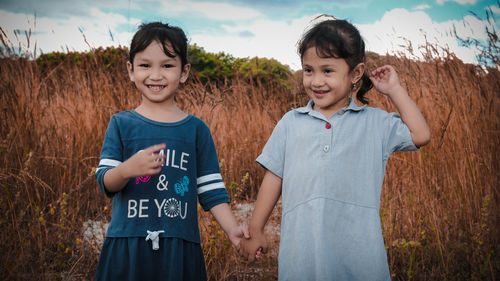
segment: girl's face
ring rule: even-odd
[[[313,109],[321,113],[328,118],[340,109],[348,105],[351,92],[351,84],[359,80],[363,73],[364,69],[364,64],[358,64],[353,71],[349,71],[349,67],[345,60],[341,58],[323,58],[318,56],[315,47],[310,47],[305,52],[302,58],[303,72],[303,84],[307,94],[313,100],[314,104]]]
[[[187,80],[190,67],[189,63],[182,67],[181,59],[177,55],[173,58],[167,56],[164,52],[161,44],[157,41],[152,41],[150,45],[142,51],[137,53],[134,58],[133,63],[127,62],[128,73],[131,80],[142,93],[142,103],[163,104],[174,104],[174,97],[180,83],[184,83]],[[174,53],[168,43],[165,47],[169,48],[170,53]]]

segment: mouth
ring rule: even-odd
[[[148,88],[154,92],[158,92],[162,90],[167,86],[164,85],[147,85]]]
[[[315,97],[318,98],[322,98],[326,96],[329,91],[321,90],[314,90],[312,91]]]

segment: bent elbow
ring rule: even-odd
[[[427,131],[415,136],[412,136],[412,139],[416,147],[421,147],[429,143],[431,139],[431,134],[429,130],[427,130]]]

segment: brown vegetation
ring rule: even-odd
[[[107,124],[112,113],[134,108],[139,103],[139,95],[129,81],[123,63],[107,64],[98,56],[87,56],[76,62],[66,57],[50,67],[43,67],[30,60],[5,58],[0,60],[0,253],[0,280],[92,280],[100,249],[98,244],[84,233],[87,222],[108,222],[111,214],[111,201],[104,196],[97,186],[94,173]],[[500,172],[498,145],[500,141],[500,72],[496,69],[483,70],[477,66],[465,64],[451,54],[444,58],[436,58],[430,50],[426,61],[419,62],[403,57],[371,55],[368,68],[385,64],[394,64],[402,81],[428,121],[433,137],[432,142],[419,151],[393,154],[388,163],[381,201],[381,217],[391,272],[394,280],[493,280],[500,277]],[[237,75],[229,82],[203,85],[194,74],[189,84],[184,87],[178,101],[184,110],[201,118],[210,126],[215,140],[223,175],[235,209],[254,200],[263,172],[255,161],[276,123],[287,110],[305,104],[306,98],[300,94],[300,75],[291,76],[292,91],[276,82],[251,82]],[[271,247],[276,250],[252,265],[241,261],[209,214],[200,211],[200,225],[209,278],[213,280],[273,280],[277,277],[276,242]],[[372,104],[390,111],[395,110],[388,100],[372,90],[368,97]],[[267,232],[275,238],[276,227]],[[279,224],[279,214],[272,221]]]

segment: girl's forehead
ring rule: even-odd
[[[170,53],[175,54],[175,51],[172,45],[169,41],[160,42],[157,38],[150,43],[148,47],[152,45],[156,45],[158,47],[162,50],[165,50],[169,52]]]
[[[160,57],[168,59],[174,59],[179,57],[170,43],[163,44],[157,40],[153,40],[145,49],[137,53],[136,57],[139,58],[145,58],[154,56],[155,57]],[[173,57],[172,58],[169,54],[168,56],[167,53],[173,55]]]
[[[326,54],[318,53],[316,49],[311,47],[305,51],[302,60],[302,66],[317,67],[329,67],[344,68],[348,68],[348,65],[345,59],[336,57],[328,56],[324,56]]]
[[[329,52],[323,51],[320,49],[313,46],[305,50],[305,51],[302,57],[302,60],[312,59],[323,60],[337,60],[341,59],[329,53]]]
[[[308,51],[312,52],[314,51],[316,55],[322,58],[338,58],[337,50],[336,49],[333,45],[329,46],[324,46],[318,47],[314,45],[305,50]]]

